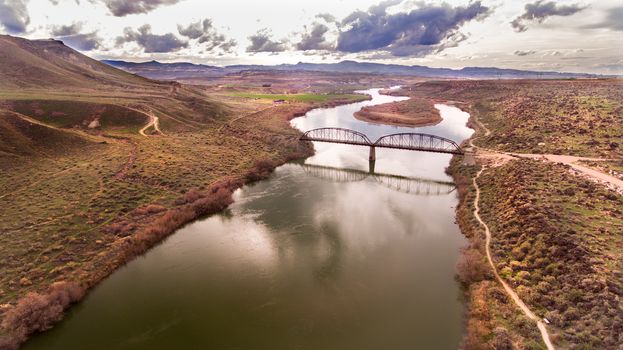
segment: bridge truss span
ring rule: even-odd
[[[435,135],[420,133],[398,133],[380,137],[372,146],[379,147],[410,150],[431,152],[457,154],[463,154],[461,147],[455,142],[449,139]]]
[[[372,143],[366,135],[360,132],[343,128],[335,128],[330,127],[326,128],[320,128],[307,131],[301,136],[300,140],[305,141],[327,142],[334,143],[338,143],[355,145],[370,146]]]
[[[365,146],[370,147],[370,160],[376,160],[375,148],[386,148],[451,154],[462,155],[465,153],[455,141],[443,137],[430,134],[420,133],[399,133],[382,136],[373,143],[364,133],[348,129],[333,127],[324,127],[326,128],[313,129],[306,132],[301,136],[300,140],[305,141],[324,142],[355,145]]]

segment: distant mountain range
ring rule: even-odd
[[[104,60],[103,62],[118,68],[153,79],[209,79],[242,72],[263,71],[276,71],[336,73],[382,74],[439,78],[496,79],[500,78],[511,79],[529,79],[578,78],[591,78],[604,76],[582,73],[575,73],[530,71],[489,67],[466,67],[461,69],[435,68],[417,65],[409,66],[403,65],[348,61],[342,61],[338,63],[306,63],[271,65],[233,65],[222,67],[188,63],[161,63],[156,61],[140,62],[139,63],[113,60]]]

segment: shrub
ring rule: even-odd
[[[471,248],[464,250],[464,251],[457,265],[458,277],[462,283],[468,285],[476,282],[481,281],[487,277],[489,272],[489,268],[482,254],[478,250]]]
[[[9,333],[9,337],[4,339],[0,340],[0,348],[14,349],[26,339],[26,335],[36,332],[48,329],[62,318],[65,309],[82,298],[85,292],[84,287],[72,282],[58,282],[51,285],[45,294],[41,294],[33,292],[29,293],[18,302],[16,306],[10,309],[6,314],[2,323],[2,328]]]
[[[493,349],[498,350],[513,350],[513,345],[510,336],[505,328],[499,327],[494,330],[494,334],[492,344]]]
[[[194,202],[203,196],[196,188],[192,188],[184,195],[184,199],[185,203],[192,203]]]
[[[277,165],[278,163],[272,160],[259,160],[255,165],[246,175],[246,180],[251,182],[254,181],[258,181],[267,178]]]

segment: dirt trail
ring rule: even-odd
[[[499,274],[493,260],[490,247],[491,241],[491,233],[488,225],[484,222],[479,214],[480,212],[480,188],[477,181],[481,175],[488,167],[483,166],[472,180],[476,192],[473,213],[480,225],[484,228],[486,237],[485,243],[485,247],[487,259],[496,279],[503,287],[506,293],[528,318],[536,322],[538,328],[541,334],[542,339],[548,350],[556,350],[551,340],[545,324],[540,318],[535,315],[514,291],[502,278]],[[478,138],[470,138],[469,145],[475,150],[478,157],[488,158],[489,160],[493,160],[494,166],[498,166],[513,158],[514,156],[490,150],[481,149],[472,142]],[[473,115],[473,119],[484,131],[486,136],[491,134],[490,130]]]
[[[476,190],[476,196],[474,202],[474,215],[479,223],[483,226],[486,236],[486,241],[485,245],[487,258],[490,265],[497,280],[503,287],[506,292],[527,317],[536,322],[544,342],[548,350],[554,350],[555,348],[550,339],[550,337],[544,322],[531,311],[528,307],[505,281],[500,276],[493,261],[490,248],[491,234],[489,227],[482,219],[479,214],[480,210],[479,202],[480,198],[480,188],[478,185],[477,180],[486,168],[484,166],[473,179],[473,184]]]
[[[249,113],[235,118],[222,125],[218,130],[221,131],[225,126],[229,126],[235,122],[236,122],[241,119],[261,114],[261,113],[269,110],[275,108],[275,106],[271,106],[260,110]]]
[[[153,126],[154,130],[158,133],[162,135],[165,135],[163,134],[159,127],[159,118],[154,115],[153,112],[149,111],[151,112],[142,112],[149,116],[149,121],[143,128],[139,130],[139,133],[143,136],[149,136],[144,132],[148,129]]]

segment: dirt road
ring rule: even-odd
[[[610,159],[571,156],[565,155],[541,154],[531,154],[509,153],[507,154],[519,158],[528,158],[547,161],[555,163],[561,163],[569,166],[577,172],[580,173],[617,191],[623,191],[623,180],[617,178],[608,174],[590,168],[577,163],[581,161],[609,161]]]

